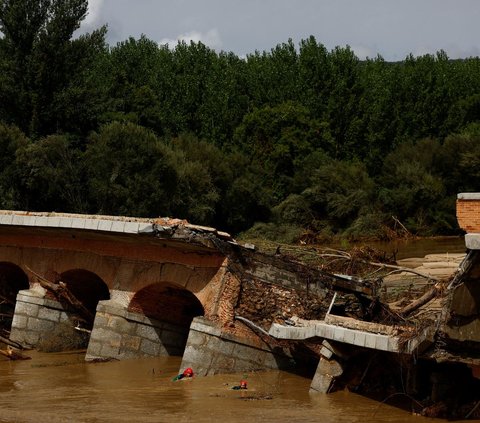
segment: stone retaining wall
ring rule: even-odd
[[[44,297],[44,292],[40,289],[20,290],[17,296],[14,318],[12,324],[10,339],[26,347],[36,347],[40,341],[46,338],[60,326],[65,325],[73,326],[66,311],[62,305],[58,302]]]
[[[158,321],[143,315],[130,312],[122,305],[110,300],[99,302],[85,360],[131,359],[135,358],[174,355],[182,355],[188,334],[188,328]]]
[[[231,373],[258,370],[280,369],[285,370],[294,368],[294,362],[281,348],[273,349],[263,342],[255,341],[244,338],[238,338],[222,331],[220,327],[202,317],[196,317],[192,323],[180,370],[190,367],[194,370],[195,374],[201,376],[223,373]]]

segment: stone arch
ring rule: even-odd
[[[97,305],[99,301],[110,299],[110,293],[107,285],[96,273],[83,269],[71,269],[60,274],[60,280],[66,284],[68,288],[79,301],[93,314],[95,314]]]
[[[146,286],[135,293],[128,307],[128,311],[144,315],[148,317],[156,320],[186,327],[189,327],[194,317],[200,316],[204,316],[204,309],[202,304],[194,294],[184,288],[174,284],[166,282],[160,282]]]
[[[10,332],[15,307],[16,297],[19,291],[22,290],[29,289],[29,282],[28,277],[20,267],[10,262],[0,262],[0,328]]]

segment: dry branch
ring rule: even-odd
[[[19,352],[14,350],[10,347],[7,347],[7,350],[1,350],[0,348],[0,355],[2,355],[10,359],[11,360],[27,360],[32,358],[27,356],[26,356]]]
[[[42,276],[30,269],[31,268],[26,267],[28,271],[32,273],[37,279],[40,285],[44,288],[54,293],[55,297],[62,301],[62,299],[71,305],[75,309],[89,322],[93,322],[95,317],[75,296],[67,287],[66,283],[59,281],[58,283],[54,283],[48,280]]]
[[[19,344],[18,343],[11,340],[2,336],[0,336],[0,342],[18,349],[23,349],[23,347]]]
[[[437,294],[441,292],[441,288],[440,284],[437,284],[433,287],[422,296],[405,307],[399,311],[399,314],[404,317],[408,315],[430,301],[437,296]]]

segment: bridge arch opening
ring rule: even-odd
[[[204,309],[202,305],[195,295],[189,291],[173,284],[160,282],[146,286],[136,293],[129,304],[128,311],[141,314],[156,320],[184,327],[188,330],[193,319],[195,317],[204,315]]]
[[[60,276],[60,280],[66,284],[68,289],[83,306],[94,316],[99,301],[110,299],[110,293],[107,285],[99,276],[92,272],[82,269],[74,269],[63,272]]]
[[[20,267],[10,262],[0,262],[0,328],[1,332],[9,332],[11,328],[17,295],[20,290],[29,289],[29,282],[28,277]]]

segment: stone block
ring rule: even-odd
[[[117,359],[122,360],[137,359],[145,357],[146,355],[141,353],[140,351],[127,349],[120,349],[119,353],[118,354]]]
[[[211,351],[224,355],[232,355],[236,344],[233,342],[228,341],[221,338],[207,336],[205,340],[206,340],[206,347]],[[188,343],[190,341],[190,337],[189,339]]]
[[[335,378],[343,375],[343,369],[339,363],[335,360],[328,360],[322,357],[319,362],[315,375],[311,383],[310,387],[310,391],[312,392],[329,393]]]
[[[104,314],[100,313],[97,312],[95,316],[94,323],[94,327],[101,328],[106,328],[108,325],[108,319]]]
[[[13,216],[12,225],[17,226],[23,226],[25,216],[16,214],[16,215]]]
[[[51,217],[48,217],[47,226],[50,227],[59,227],[60,225],[60,218],[55,216]]]
[[[38,332],[48,332],[52,331],[55,327],[56,326],[54,322],[46,320],[42,320],[37,318],[33,318],[29,317],[27,323],[27,329],[31,331]]]
[[[355,331],[347,329],[344,329],[344,333],[343,342],[354,345],[355,335]],[[336,338],[335,336],[335,340],[339,340]],[[335,332],[337,332],[337,331],[335,328]]]
[[[135,332],[139,337],[147,339],[154,342],[160,342],[160,336],[157,329],[151,326],[141,324],[137,324],[136,332]]]
[[[191,324],[190,329],[190,330],[194,330],[214,336],[216,336],[220,337],[222,334],[221,329],[217,326],[215,324],[211,324],[211,323],[202,318],[194,318]]]
[[[109,232],[111,229],[112,225],[112,221],[108,220],[99,220],[97,231],[104,231]]]
[[[49,218],[45,216],[36,216],[36,218],[35,223],[37,227],[44,227],[48,226],[48,220]]]
[[[207,335],[203,333],[196,331],[191,330],[188,335],[187,344],[190,345],[198,347],[205,347],[210,337]]]
[[[85,229],[86,221],[86,219],[84,218],[72,218],[71,221],[71,228],[80,229]]]
[[[9,214],[10,215],[0,215],[0,224],[3,225],[11,225],[13,220],[13,215]]]
[[[142,339],[141,337],[135,336],[125,335],[125,333],[122,337],[121,343],[120,345],[122,350],[124,349],[133,350],[138,352],[140,350],[140,346]]]
[[[38,305],[30,303],[20,302],[17,301],[15,308],[15,315],[23,315],[31,317],[35,317],[38,316],[39,308],[40,308]]]
[[[27,323],[28,319],[26,316],[22,316],[17,314],[15,314],[12,321],[12,330],[13,328],[20,329],[24,329],[27,327]]]
[[[329,349],[323,346],[320,351],[321,356],[327,359],[328,359],[332,358],[333,354],[333,352]]]
[[[63,217],[59,217],[57,227],[68,228],[73,228],[71,227],[79,228],[83,229],[84,227],[84,223],[82,228],[78,223],[84,219],[79,219]],[[76,224],[76,226],[73,225]]]
[[[29,331],[25,331],[24,333],[23,331],[22,341],[16,341],[23,345],[27,345],[31,347],[35,347],[38,343],[40,340],[40,334],[37,332]],[[13,337],[12,340],[14,340]]]
[[[98,342],[90,340],[90,342],[89,342],[86,355],[89,356],[99,356],[101,352],[101,349],[103,344],[100,342]]]
[[[85,229],[90,230],[97,230],[100,222],[98,219],[86,219],[85,224]]]
[[[217,357],[213,360],[211,370],[215,373],[213,374],[222,373],[231,373],[235,371],[236,367],[236,363],[234,358],[233,357],[223,356],[223,355]]]
[[[159,356],[168,356],[168,353],[164,346],[159,342],[154,342],[147,339],[142,339],[141,342],[139,351],[143,354],[145,355],[154,357]]]
[[[206,375],[208,370],[210,368],[212,361],[212,355],[209,351],[205,350],[201,350],[191,346],[187,345],[184,352],[182,362],[182,367],[192,367],[198,375]],[[189,365],[184,364],[189,362]]]
[[[372,334],[368,333],[367,335],[366,333],[365,346],[365,347],[375,349],[376,343],[376,334]]]
[[[120,346],[118,345],[111,345],[103,342],[100,355],[103,358],[113,358],[117,359],[119,358]]]
[[[138,233],[139,224],[136,222],[125,222],[124,229],[124,233],[130,233],[134,234]]]
[[[113,221],[111,229],[112,232],[124,232],[125,224],[125,222],[123,221]]]
[[[389,343],[388,340],[388,336],[384,335],[380,335],[378,334],[376,335],[375,344],[375,349],[384,351],[388,351],[388,347]]]
[[[138,233],[153,233],[154,231],[154,225],[153,225],[149,223],[139,222],[138,225]]]
[[[119,334],[113,331],[102,328],[98,328],[94,327],[91,334],[90,339],[96,341],[103,343],[107,343],[113,340],[119,345],[120,345],[121,339],[121,334]]]
[[[122,334],[134,334],[136,329],[136,323],[133,323],[127,320],[120,317],[115,316],[111,316],[108,320],[107,327],[116,332]]]
[[[356,331],[355,330],[354,337],[354,344],[361,347],[365,347],[366,339],[366,335],[364,332]]]
[[[38,318],[41,319],[48,320],[54,322],[59,322],[60,320],[60,316],[61,312],[60,311],[44,307],[40,307],[39,311],[38,312]]]

